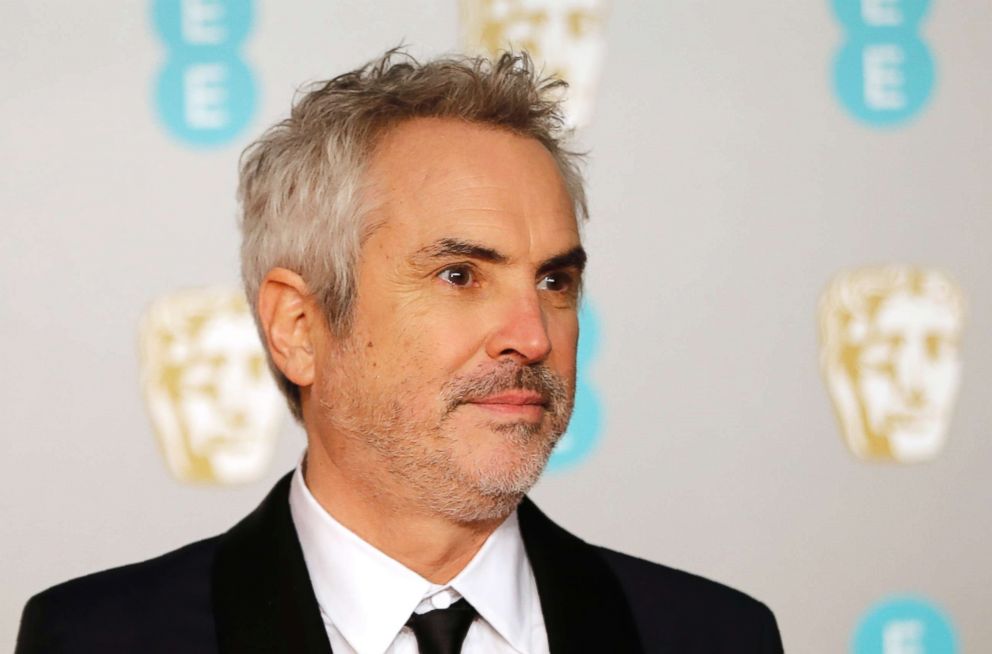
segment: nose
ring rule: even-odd
[[[490,358],[495,359],[511,358],[523,365],[539,362],[547,358],[552,348],[544,313],[537,295],[533,293],[525,296],[517,296],[507,299],[499,314],[496,327],[490,334],[486,342],[486,351]]]

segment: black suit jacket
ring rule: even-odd
[[[31,598],[24,609],[16,654],[97,652],[108,653],[326,653],[331,651],[291,517],[288,500],[291,474],[281,479],[260,506],[227,533],[189,545],[149,561],[100,572],[55,586]],[[767,654],[783,651],[774,617],[766,606],[735,590],[692,575],[585,543],[552,522],[526,498],[518,512],[522,537],[535,576],[552,653]]]

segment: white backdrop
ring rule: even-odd
[[[738,586],[773,607],[789,652],[842,653],[870,605],[891,595],[918,595],[943,610],[967,653],[992,648],[992,500],[989,384],[992,380],[989,248],[992,244],[992,76],[992,5],[978,0],[934,0],[919,30],[935,61],[936,79],[927,104],[906,123],[883,129],[852,117],[833,90],[832,65],[845,36],[829,4],[614,0],[606,28],[607,51],[594,114],[580,141],[590,151],[589,298],[598,318],[600,341],[586,374],[602,405],[602,429],[587,459],[543,479],[532,495],[551,516],[586,539]],[[227,529],[259,501],[277,477],[294,465],[304,441],[288,420],[266,479],[237,488],[184,487],[166,472],[137,386],[137,324],[150,301],[182,287],[237,282],[236,159],[244,144],[285,113],[298,85],[346,71],[404,40],[421,56],[454,50],[459,43],[456,0],[261,2],[241,51],[259,98],[245,129],[223,146],[197,149],[170,135],[154,109],[155,77],[168,56],[146,2],[13,2],[0,8],[0,146],[5,164],[0,180],[0,341],[3,351],[0,457],[0,647],[13,645],[21,608],[31,594],[73,576],[150,556]],[[947,447],[935,461],[911,466],[865,463],[847,453],[818,368],[816,306],[821,291],[838,270],[888,261],[932,265],[953,274],[970,299],[962,351],[964,378]]]

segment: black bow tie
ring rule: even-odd
[[[465,599],[461,599],[445,609],[437,609],[421,614],[413,614],[405,625],[412,628],[416,637],[420,654],[459,654],[464,640],[471,625],[476,616],[476,611]]]

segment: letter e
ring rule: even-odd
[[[229,116],[225,109],[227,94],[224,85],[227,75],[226,67],[222,64],[194,64],[185,70],[183,76],[184,104],[184,114],[187,125],[194,129],[211,130],[224,128],[229,123]]]
[[[905,78],[901,68],[906,58],[903,49],[895,44],[865,45],[862,54],[864,100],[869,109],[880,111],[890,111],[904,109],[908,101],[903,90]]]

